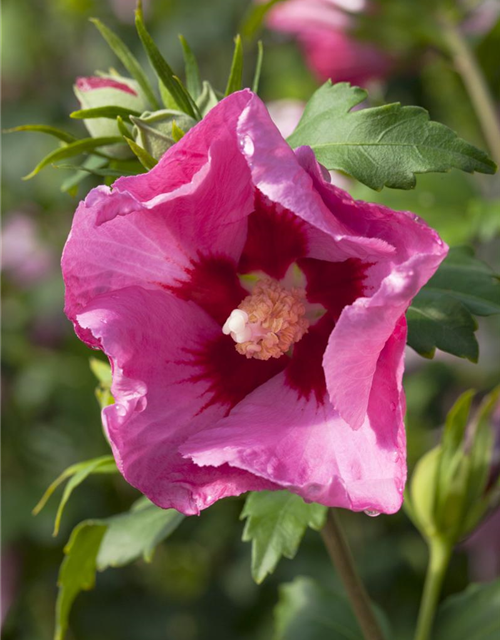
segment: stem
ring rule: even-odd
[[[467,41],[454,23],[444,16],[441,21],[442,34],[456,68],[464,83],[474,108],[490,151],[496,163],[500,165],[500,123],[495,109],[495,105],[481,69]]]
[[[374,614],[370,600],[365,588],[356,570],[351,553],[334,510],[330,509],[328,513],[326,523],[321,532],[322,537],[331,559],[347,592],[352,607],[364,636],[365,640],[385,640],[379,624]]]
[[[419,614],[415,636],[415,640],[428,640],[431,631],[440,594],[445,574],[447,570],[451,555],[452,547],[448,542],[440,539],[433,539],[430,543],[430,557],[422,599]]]

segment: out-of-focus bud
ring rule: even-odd
[[[442,539],[452,546],[475,529],[487,513],[498,504],[500,486],[497,461],[495,455],[499,426],[497,417],[499,409],[500,386],[484,399],[474,415],[470,416],[474,392],[468,391],[459,398],[448,414],[441,443],[421,458],[416,467],[411,480],[409,494],[405,506],[414,523],[428,540]]]
[[[194,119],[182,112],[174,110],[166,109],[153,112],[144,112],[140,118],[131,116],[134,125],[133,134],[136,143],[148,152],[151,156],[157,160],[179,139],[179,130],[184,134],[197,123]]]
[[[138,84],[133,80],[119,76],[109,76],[78,77],[74,87],[74,91],[82,109],[88,109],[109,106],[117,106],[133,110],[140,113],[144,112],[147,108],[147,101]],[[84,121],[86,127],[92,137],[119,136],[120,132],[115,120],[108,118],[91,118]],[[126,144],[103,148],[105,152],[117,157],[130,156],[130,150]]]

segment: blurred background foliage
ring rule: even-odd
[[[88,366],[90,352],[78,341],[63,314],[63,289],[58,262],[77,201],[60,189],[66,172],[48,169],[28,183],[20,179],[55,145],[52,139],[33,133],[16,133],[3,138],[3,335],[2,368],[3,414],[2,447],[2,601],[5,617],[1,636],[7,640],[47,640],[52,637],[57,574],[64,544],[73,526],[84,518],[106,516],[125,510],[139,495],[118,476],[96,476],[80,487],[68,505],[58,539],[51,536],[56,500],[35,519],[30,512],[48,484],[70,464],[109,452],[101,431],[98,403],[94,401],[95,380]],[[225,499],[197,517],[186,519],[168,541],[157,549],[152,565],[143,562],[99,575],[95,590],[78,598],[72,614],[70,638],[81,640],[208,640],[215,637],[264,639],[272,636],[272,611],[278,600],[278,584],[299,575],[313,576],[326,585],[337,581],[318,535],[309,530],[294,562],[283,560],[274,575],[258,588],[250,578],[250,546],[241,542],[241,499]],[[98,17],[120,34],[147,67],[133,25],[133,2],[128,0],[3,0],[3,127],[29,123],[49,123],[84,136],[83,124],[67,118],[78,105],[71,89],[76,77],[119,65],[88,18]],[[379,194],[352,182],[347,188],[358,198],[383,202],[396,209],[412,209],[430,222],[450,244],[475,244],[479,255],[499,270],[500,192],[498,179],[454,173],[419,177],[415,192],[384,191]],[[365,514],[343,514],[359,568],[374,599],[390,612],[395,637],[402,640],[411,634],[426,565],[426,547],[404,513],[367,520]],[[435,443],[446,412],[461,391],[472,386],[483,394],[500,381],[499,319],[482,319],[478,334],[482,354],[478,365],[441,354],[429,362],[408,351],[405,383],[408,401],[409,467]],[[181,68],[182,52],[176,36],[182,32],[199,58],[202,75],[217,88],[225,87],[234,39],[249,5],[247,1],[207,0],[152,0],[146,5],[148,26],[172,67]],[[402,59],[387,81],[371,83],[372,102],[395,101],[425,106],[434,118],[455,127],[460,135],[485,148],[480,129],[461,82],[453,67],[423,39]],[[306,101],[318,84],[295,41],[284,33],[262,32],[265,54],[260,94],[266,102],[283,98]],[[483,536],[479,549],[472,539],[454,557],[444,593],[460,591],[471,580],[491,579],[499,569],[500,529],[497,517],[497,531]],[[472,40],[493,92],[499,97],[498,56],[499,26],[492,24]],[[246,81],[251,82],[257,46],[245,43]],[[372,21],[371,35],[383,41],[384,30]],[[79,198],[95,183],[93,176],[81,184]],[[367,27],[361,24],[357,38],[367,38]],[[425,3],[413,3],[413,11],[425,11]],[[391,41],[396,46],[405,36],[399,32]]]

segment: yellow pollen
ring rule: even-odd
[[[236,343],[235,347],[238,352],[248,358],[267,360],[273,357],[278,358],[288,351],[292,345],[300,340],[307,331],[309,323],[305,317],[306,309],[304,304],[305,296],[305,290],[298,288],[287,289],[275,280],[267,277],[258,281],[253,290],[230,315],[223,327],[223,332],[227,335],[231,335]]]

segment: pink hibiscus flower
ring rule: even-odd
[[[321,82],[331,78],[333,82],[347,81],[357,85],[363,85],[371,79],[385,77],[392,66],[389,56],[372,44],[359,41],[350,33],[354,26],[354,14],[369,9],[369,3],[364,0],[288,0],[287,2],[279,3],[270,11],[267,21],[269,28],[295,36],[302,47],[308,64]]]
[[[436,233],[414,215],[352,200],[348,194],[329,183],[308,146],[292,151],[273,124],[263,103],[249,89],[228,96],[166,153],[154,169],[143,175],[119,178],[112,187],[96,187],[78,207],[62,261],[66,290],[66,311],[82,341],[105,352],[112,364],[114,404],[103,409],[103,420],[118,465],[125,478],[158,505],[194,515],[220,498],[253,490],[286,488],[311,501],[356,510],[396,511],[400,507],[406,475],[404,426],[403,357],[406,335],[405,312],[412,298],[435,271],[448,250]]]

